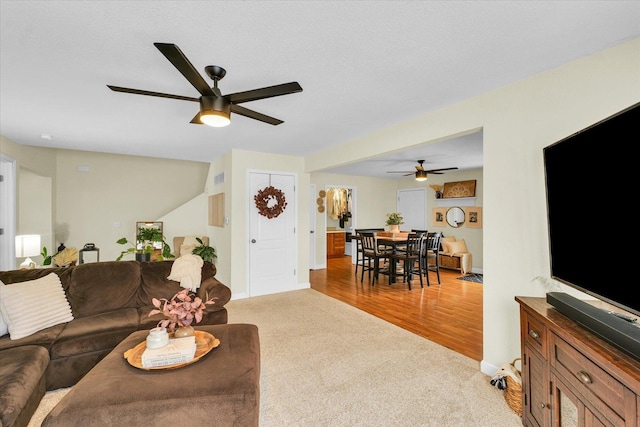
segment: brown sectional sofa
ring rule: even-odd
[[[181,289],[179,282],[168,280],[173,261],[148,262],[126,261],[107,261],[62,268],[50,268],[27,270],[0,271],[0,281],[7,285],[42,278],[53,272],[59,276],[74,317],[72,321],[47,328],[22,338],[12,340],[9,334],[0,337],[0,426],[26,426],[45,391],[73,385],[132,332],[153,328],[161,318],[161,314],[149,318],[148,314],[153,308],[151,298],[170,298]],[[203,299],[208,296],[217,298],[215,304],[207,307],[205,315],[199,325],[227,324],[227,312],[224,306],[231,298],[231,290],[215,278],[216,269],[213,264],[205,262],[202,268],[201,283],[197,293]]]

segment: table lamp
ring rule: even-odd
[[[20,235],[15,238],[16,257],[19,258],[27,257],[20,265],[20,269],[32,269],[36,267],[36,263],[29,257],[41,255],[41,240],[40,235]]]

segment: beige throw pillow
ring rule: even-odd
[[[465,240],[463,238],[462,240],[453,242],[449,242],[449,248],[451,253],[455,255],[455,254],[468,253],[468,249],[467,249]]]
[[[454,242],[455,242],[455,236],[449,236],[445,237],[442,237],[441,240],[442,252],[448,253],[452,252],[451,251],[449,247],[449,243]]]
[[[7,325],[11,340],[20,339],[46,328],[73,320],[72,311],[61,284],[59,277],[53,272],[46,276],[38,279],[7,285],[0,282],[0,310],[3,320]]]

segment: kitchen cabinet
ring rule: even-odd
[[[345,248],[346,232],[342,231],[331,231],[326,233],[327,258],[337,258],[345,256]]]

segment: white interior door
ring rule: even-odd
[[[295,192],[296,175],[275,173],[249,172],[249,193],[251,197],[249,215],[249,296],[256,296],[292,290],[297,289],[297,278],[296,269],[297,263],[296,208],[297,198]],[[269,218],[260,214],[254,203],[253,196],[270,185],[285,194],[286,207],[277,217]],[[271,208],[277,200],[273,200],[268,203]]]
[[[427,193],[425,188],[416,188],[412,189],[398,190],[397,195],[397,211],[401,213],[404,219],[404,224],[399,227],[403,230],[409,230],[414,229],[423,230],[427,230]]]

